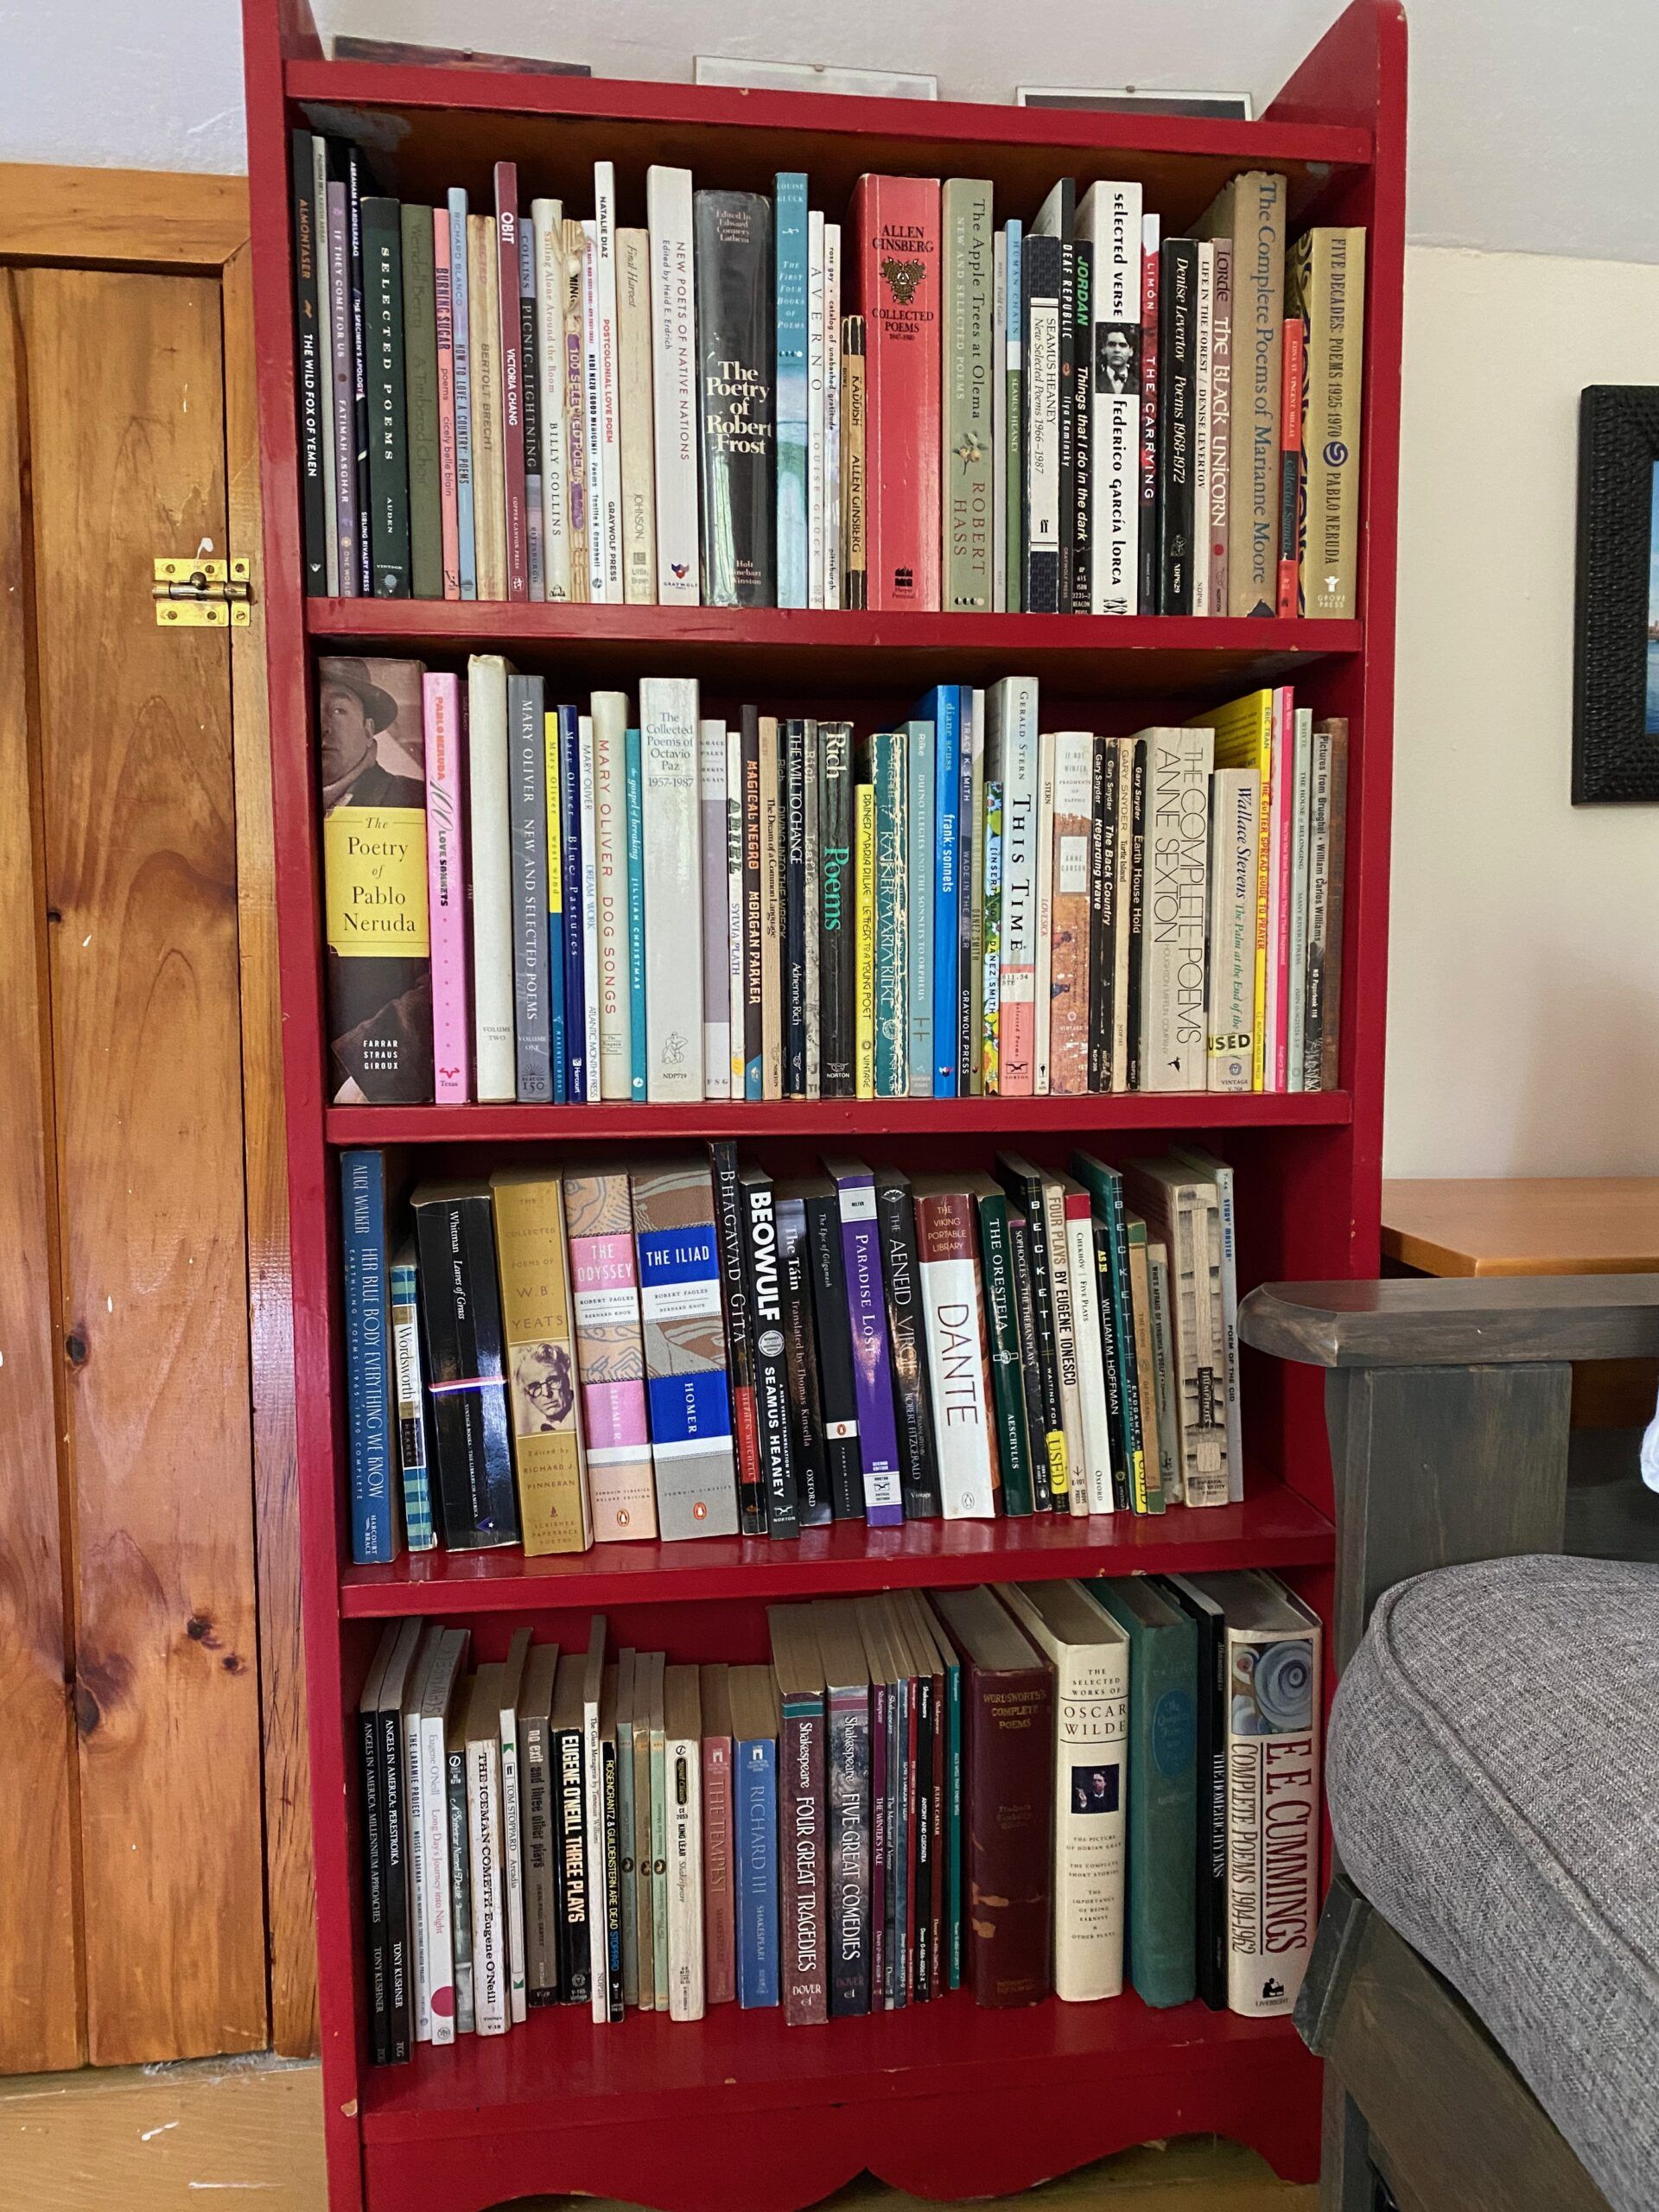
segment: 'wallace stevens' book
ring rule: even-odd
[[[340,658],[321,661],[319,713],[331,1099],[338,1103],[421,1103],[434,1096],[426,854],[426,782],[423,726],[423,666],[416,662]]]
[[[702,488],[701,513],[704,602],[718,606],[771,606],[775,602],[773,392],[775,378],[771,205],[763,196],[706,189],[695,194],[695,252]]]

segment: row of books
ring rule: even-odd
[[[531,1554],[584,1551],[593,1542],[735,1535],[791,1538],[838,1520],[895,1529],[908,1522],[1222,1506],[1243,1496],[1233,1169],[1192,1150],[1115,1167],[1078,1151],[1067,1175],[1001,1152],[995,1173],[875,1172],[853,1157],[825,1158],[823,1174],[776,1181],[722,1141],[701,1155],[499,1170],[484,1180],[420,1184],[403,1204],[390,1156],[365,1147],[340,1154],[353,1558],[375,1565],[411,1550],[522,1546]]]
[[[1365,232],[1315,228],[1286,253],[1286,179],[1255,170],[1230,180],[1188,236],[1165,238],[1137,183],[1058,181],[1031,219],[995,222],[988,181],[864,175],[848,206],[845,316],[842,224],[810,207],[807,175],[779,171],[772,194],[698,189],[689,169],[652,165],[645,177],[645,227],[620,226],[614,165],[594,163],[590,218],[541,196],[522,214],[516,164],[494,165],[494,213],[474,212],[460,188],[435,209],[377,192],[370,155],[356,144],[297,130],[291,148],[306,587],[315,594],[781,607],[1346,616],[1354,613]]]
[[[469,1667],[469,1631],[409,1621],[387,1627],[359,1705],[371,2050],[378,2063],[406,2062],[415,2044],[507,2032],[539,2007],[575,2005],[608,2026],[633,2009],[695,2023],[715,2004],[780,2009],[791,2027],[931,2002],[964,1986],[982,2006],[1108,2000],[1129,1984],[1148,2006],[1204,2001],[1253,2018],[1292,2009],[1311,1948],[1318,1893],[1319,1620],[1271,1575],[1243,1573],[915,1592],[768,1607],[771,1665],[689,1664],[627,1647],[608,1659],[607,1621],[595,1615],[587,1650],[563,1652],[518,1629],[504,1659]]]
[[[855,735],[851,722],[773,716],[746,706],[735,721],[702,717],[695,678],[641,678],[637,711],[620,690],[553,705],[546,680],[474,656],[465,681],[409,661],[322,660],[320,708],[333,1096],[338,1103],[570,1103],[1322,1090],[1338,1084],[1347,723],[1316,719],[1282,687],[1126,738],[1040,727],[1036,680],[932,687],[905,722]]]

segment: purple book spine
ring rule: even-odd
[[[871,1964],[870,2011],[883,2010],[887,1957],[886,1905],[889,1850],[888,1793],[888,1687],[885,1681],[871,1681],[871,1870],[869,1923]]]
[[[855,1162],[824,1162],[838,1189],[867,1519],[871,1526],[903,1525],[903,1514],[893,1392],[886,1320],[879,1221],[871,1171]]]
[[[340,589],[341,595],[359,595],[356,419],[353,397],[355,382],[347,194],[346,184],[329,182],[327,190],[327,269],[330,296],[334,411],[332,429],[335,448]]]

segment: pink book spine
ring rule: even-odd
[[[456,426],[450,219],[446,207],[434,210],[435,324],[437,366],[442,558],[444,598],[450,601],[460,598]]]
[[[1271,832],[1274,848],[1270,924],[1274,995],[1269,1037],[1272,1058],[1269,1090],[1281,1093],[1288,1090],[1288,1033],[1292,859],[1294,829],[1293,785],[1294,779],[1294,693],[1287,687],[1274,691],[1271,772],[1274,788]]]
[[[711,2005],[735,2000],[735,1913],[733,1857],[733,1796],[730,1737],[705,1737],[702,1745],[702,1785],[706,2001]]]
[[[632,1234],[625,1230],[569,1236],[587,1460],[595,1541],[654,1540],[658,1531],[636,1261]]]
[[[423,716],[427,770],[429,907],[435,1064],[435,1097],[438,1103],[462,1103],[470,1098],[469,1024],[467,962],[467,922],[462,824],[464,820],[459,678],[452,674],[433,673],[423,677]]]

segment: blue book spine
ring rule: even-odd
[[[807,506],[808,439],[807,176],[803,172],[781,172],[775,175],[775,291],[777,567],[777,606],[804,609],[808,594]]]
[[[873,1177],[868,1168],[824,1163],[837,1185],[867,1522],[873,1526],[900,1526],[904,1520],[892,1369],[887,1334],[879,1219]]]
[[[962,747],[960,694],[957,686],[938,686],[923,702],[919,712],[931,717],[935,731],[935,789],[931,989],[933,1010],[932,1095],[938,1097],[957,1096],[959,1086],[958,1051],[962,1006],[959,974],[960,932]]]
[[[647,1098],[645,874],[643,848],[643,788],[641,736],[638,728],[626,732],[625,772],[626,782],[628,957],[631,1051],[630,1096],[634,1103],[645,1103]]]
[[[738,1904],[736,1933],[738,1999],[742,2010],[779,2005],[778,1863],[777,1859],[778,1802],[775,1738],[760,1738],[736,1744],[735,1808]]]
[[[461,598],[466,600],[477,598],[473,481],[473,456],[467,222],[468,206],[467,192],[453,188],[448,193],[450,244],[455,425],[458,564]]]
[[[575,1104],[587,1102],[585,969],[584,965],[582,830],[578,714],[574,707],[559,707],[559,768],[563,873],[563,894],[565,1037],[568,1101]]]
[[[564,928],[564,879],[563,802],[558,714],[543,712],[544,772],[548,825],[547,877],[549,907],[548,988],[552,1097],[556,1104],[569,1102],[566,1055]]]
[[[360,1565],[388,1563],[401,1548],[391,1478],[392,1401],[388,1254],[386,1242],[384,1157],[377,1149],[351,1148],[340,1158],[348,1421],[353,1563]]]
[[[973,1026],[974,943],[976,920],[973,896],[973,866],[975,839],[983,833],[974,816],[974,739],[967,724],[971,713],[971,692],[958,688],[957,727],[959,774],[955,874],[957,914],[958,1007],[957,1095],[969,1095],[978,1044]]]
[[[935,880],[934,841],[936,734],[932,721],[918,719],[908,723],[906,861],[908,1091],[912,1096],[927,1096],[933,1091]]]

